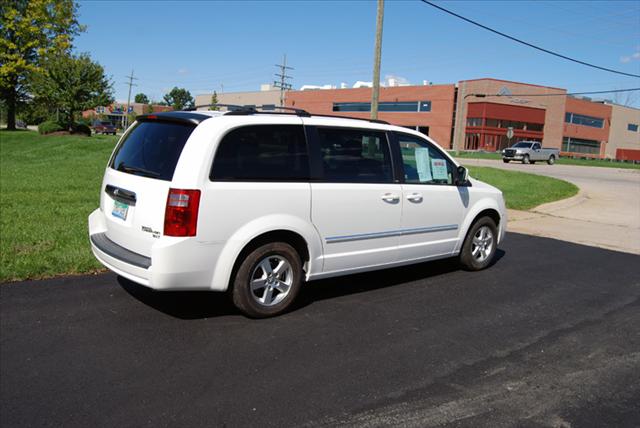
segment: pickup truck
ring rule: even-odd
[[[116,135],[117,128],[110,122],[108,121],[96,121],[93,126],[94,132],[97,134],[109,134]]]
[[[516,161],[520,161],[524,164],[533,164],[537,161],[546,161],[549,165],[553,165],[559,156],[559,149],[542,148],[540,142],[530,141],[520,141],[510,147],[502,150],[502,158],[504,163],[508,163],[512,160]]]

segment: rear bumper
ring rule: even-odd
[[[110,240],[107,235],[103,212],[97,209],[89,217],[89,235],[92,251],[97,260],[110,270],[132,281],[156,290],[211,290],[212,279],[216,261],[219,251],[218,246],[201,243],[192,238],[160,237],[151,249],[151,257],[135,253]]]

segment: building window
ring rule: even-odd
[[[467,118],[467,126],[472,127],[478,127],[482,126],[482,118]]]
[[[562,144],[562,151],[565,152],[579,153],[592,154],[600,154],[600,141],[580,139],[568,137],[564,137]]]
[[[571,123],[579,125],[588,126],[598,128],[604,128],[604,119],[600,118],[583,115],[567,112],[565,115],[565,123]]]
[[[497,128],[500,127],[500,121],[497,119],[495,119],[487,118],[485,123],[487,127],[493,127]]]
[[[380,102],[378,106],[378,112],[431,112],[431,101],[401,101],[399,102]],[[371,111],[371,103],[367,102],[347,102],[343,103],[333,103],[333,112],[367,112]]]
[[[527,123],[526,125],[526,129],[529,131],[533,131],[542,132],[543,130],[544,125],[542,124]]]
[[[638,124],[634,124],[630,123],[628,125],[628,131],[637,132],[638,130]]]

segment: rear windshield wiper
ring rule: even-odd
[[[149,177],[155,178],[160,177],[160,174],[156,172],[137,167],[124,165],[124,162],[121,162],[116,169],[124,172],[142,175]]]

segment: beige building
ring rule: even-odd
[[[248,105],[273,105],[277,106],[280,105],[280,90],[266,90],[264,91],[236,92],[222,93],[217,93],[217,99],[219,104]],[[196,106],[205,105],[210,104],[213,93],[209,93],[195,96],[195,102]],[[203,107],[198,110],[206,110],[209,108]]]
[[[613,104],[611,104],[612,109],[611,116],[611,122],[609,138],[604,157],[618,159],[636,159],[640,150],[640,109]]]
[[[501,104],[516,107],[524,107],[533,112],[540,110],[544,110],[544,123],[542,143],[547,147],[560,148],[562,142],[566,96],[537,96],[547,94],[566,94],[566,89],[556,88],[488,78],[477,79],[458,82],[458,89],[455,113],[455,129],[453,133],[453,150],[460,150],[468,149],[465,143],[470,130],[466,130],[469,105],[482,103],[489,104]],[[500,96],[477,97],[473,94],[500,94]],[[527,96],[522,94],[531,94],[536,96]],[[505,144],[494,144],[494,146],[501,146]]]

